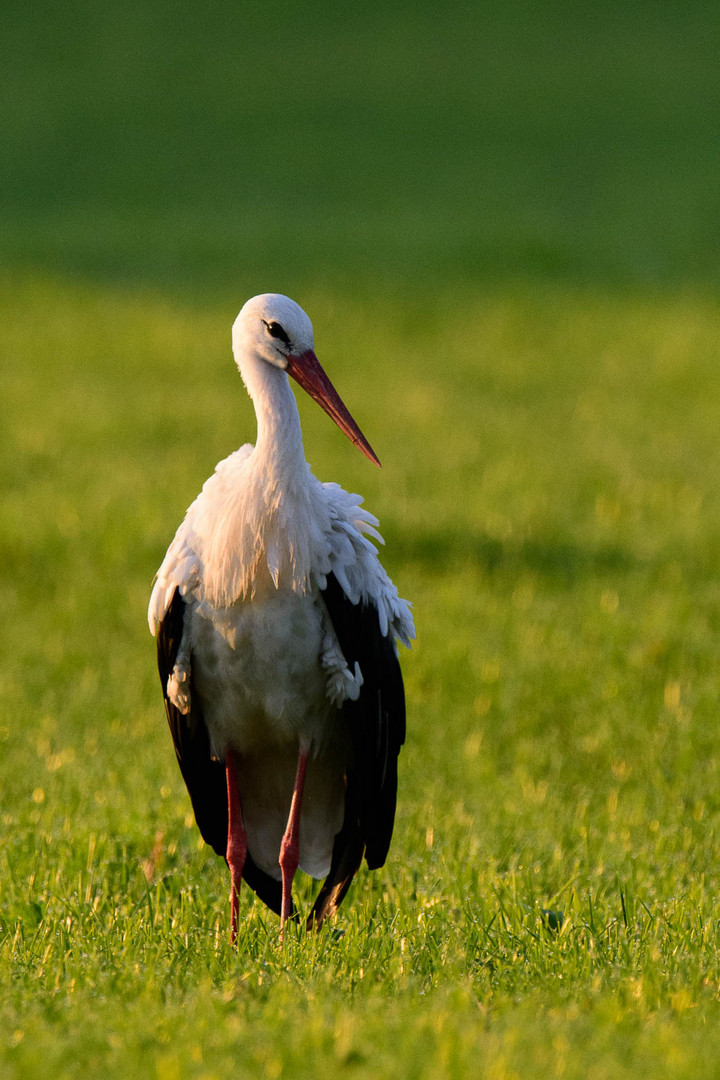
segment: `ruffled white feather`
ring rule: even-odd
[[[365,533],[382,543],[377,518],[362,507],[362,497],[347,493],[337,483],[319,483],[305,464],[302,479],[281,497],[272,487],[272,479],[256,468],[251,446],[245,446],[220,463],[188,511],[158,571],[147,613],[152,634],[165,615],[175,590],[206,608],[224,609],[242,600],[249,600],[272,583],[273,588],[288,587],[300,595],[325,588],[328,573],[333,572],[351,603],[370,602],[377,608],[381,634],[391,633],[408,646],[415,633],[409,602],[401,599],[379,560],[377,551]]]

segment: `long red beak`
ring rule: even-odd
[[[375,464],[381,466],[379,460],[352,417],[311,349],[300,355],[288,357],[287,372],[324,410],[351,441],[355,445]]]

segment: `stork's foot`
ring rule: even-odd
[[[281,928],[280,940],[282,941],[284,925],[292,911],[292,883],[299,864],[300,822],[302,801],[309,751],[309,746],[301,741],[299,751],[297,769],[288,823],[281,843],[279,861],[282,877]]]
[[[232,945],[236,944],[239,918],[239,896],[242,879],[242,867],[244,864],[244,853],[239,858],[237,853],[231,855],[229,844],[227,858],[231,874],[231,889],[230,893],[231,913],[231,929],[230,940]]]
[[[247,839],[243,820],[241,803],[238,787],[236,762],[234,752],[230,749],[226,756],[226,775],[228,798],[228,834],[226,858],[231,875],[231,944],[236,944],[239,913],[239,895],[243,871],[247,854]]]
[[[292,913],[292,884],[299,862],[299,836],[290,835],[286,832],[281,845],[280,856],[279,860],[282,874],[281,932],[281,940],[284,925]]]

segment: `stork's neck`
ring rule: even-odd
[[[295,397],[285,372],[256,357],[252,357],[242,365],[241,372],[255,409],[257,421],[257,437],[253,456],[258,467],[265,472],[270,482],[287,482],[305,474],[306,467],[299,414]]]

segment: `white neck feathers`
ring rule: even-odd
[[[288,587],[303,594],[310,586],[311,569],[322,573],[326,559],[324,535],[330,524],[320,485],[312,475],[305,460],[297,405],[285,371],[251,355],[238,365],[256,410],[258,431],[256,445],[249,453],[246,447],[221,462],[203,490],[202,511],[195,523],[203,565],[204,595],[214,606],[223,607],[252,596],[267,587]]]

